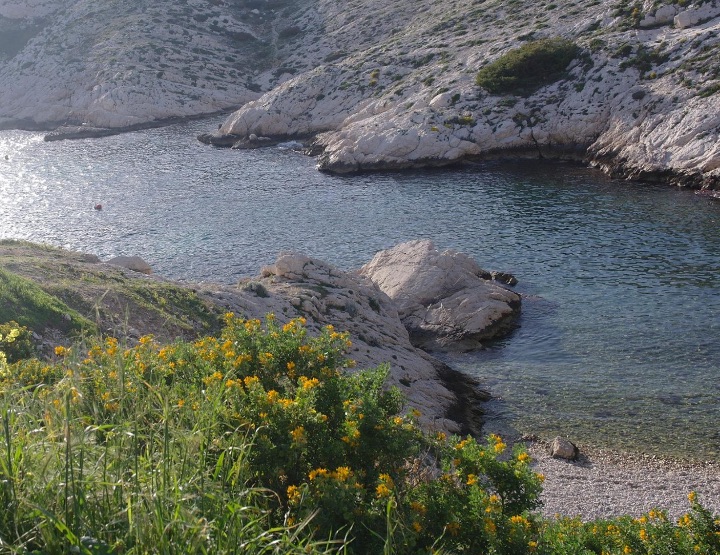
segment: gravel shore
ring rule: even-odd
[[[525,443],[533,460],[534,471],[544,474],[545,480],[541,499],[543,503],[541,512],[546,516],[579,516],[584,520],[624,515],[639,516],[654,508],[664,509],[673,520],[690,510],[687,495],[690,491],[695,491],[701,504],[716,514],[720,514],[720,461],[693,463],[662,459],[656,457],[624,454],[600,450],[586,450],[581,447],[579,460],[573,462],[552,458],[549,454],[549,445],[539,441]]]

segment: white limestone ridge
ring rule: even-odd
[[[64,122],[105,127],[125,127],[171,117],[195,115],[243,105],[204,140],[223,145],[257,136],[280,140],[313,137],[320,169],[336,172],[428,166],[506,154],[583,159],[615,175],[641,179],[660,178],[708,188],[720,188],[720,0],[645,0],[643,4],[609,0],[577,0],[574,4],[499,0],[396,0],[350,0],[340,3],[327,0],[182,0],[178,1],[0,0],[0,28],[14,25],[13,44],[4,43],[0,31],[0,125],[56,125]],[[562,78],[528,95],[493,95],[476,84],[476,71],[524,42],[545,37],[567,37],[582,49]]]

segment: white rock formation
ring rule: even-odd
[[[720,139],[720,0],[698,0],[682,5],[645,0],[640,6],[584,0],[552,9],[534,2],[455,0],[350,1],[311,0],[251,2],[146,0],[94,2],[90,0],[0,0],[0,126],[53,127],[63,123],[119,128],[244,106],[226,120],[213,141],[230,145],[253,134],[283,140],[318,135],[313,145],[321,170],[336,171],[445,165],[467,159],[503,155],[583,158],[618,176],[672,179],[698,186],[717,187],[720,179],[717,145]],[[558,36],[567,37],[583,49],[562,78],[529,94],[491,95],[474,82],[478,69],[529,40]]]
[[[439,252],[430,240],[416,240],[401,244],[376,254],[372,261],[361,268],[360,275],[367,277],[393,300],[403,323],[409,332],[413,344],[427,350],[439,349],[466,350],[480,347],[484,341],[508,332],[514,325],[520,310],[520,296],[490,279],[490,273],[481,269],[475,261],[466,255],[452,250]]]
[[[152,267],[144,260],[138,256],[117,256],[107,261],[108,264],[119,266],[138,272],[145,274],[152,274]]]
[[[280,255],[274,265],[264,268],[260,277],[240,284],[239,290],[204,285],[204,292],[212,301],[249,318],[261,318],[271,311],[281,322],[299,316],[306,317],[310,326],[317,328],[330,324],[340,331],[349,331],[354,345],[349,356],[358,363],[358,368],[372,367],[385,363],[390,364],[390,383],[398,387],[407,398],[409,405],[421,411],[420,422],[429,429],[454,433],[474,431],[471,424],[480,422],[478,402],[485,399],[470,377],[464,377],[411,344],[408,333],[400,319],[394,302],[366,278],[341,271],[326,263],[300,254],[289,253]],[[460,426],[458,420],[470,425],[470,428]]]

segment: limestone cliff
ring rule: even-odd
[[[335,172],[429,166],[504,154],[583,159],[621,177],[670,179],[690,185],[718,189],[720,177],[720,0],[637,0],[578,0],[572,3],[518,0],[400,0],[390,3],[373,0],[182,0],[176,1],[0,0],[0,126],[52,127],[63,124],[124,128],[174,117],[192,116],[242,106],[205,140],[228,145],[255,135],[279,139],[316,137],[312,145],[321,169]],[[563,37],[579,48],[566,69],[534,90],[495,90],[476,82],[477,71],[524,45],[543,38]]]

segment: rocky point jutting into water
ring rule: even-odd
[[[66,125],[55,137],[86,136],[236,108],[218,130],[209,130],[202,140],[219,145],[259,146],[286,139],[302,139],[319,158],[319,168],[332,172],[434,166],[486,157],[519,156],[581,159],[614,175],[640,179],[661,179],[699,187],[718,188],[720,173],[720,0],[671,1],[579,0],[571,4],[514,0],[395,1],[359,0],[338,3],[325,0],[186,0],[180,1],[0,0],[0,126],[54,129]]]
[[[453,251],[438,252],[429,240],[404,243],[381,253],[360,272],[344,272],[324,262],[296,253],[280,254],[275,263],[262,269],[261,276],[243,281],[236,287],[207,284],[180,284],[149,274],[149,267],[136,257],[118,257],[103,264],[97,257],[14,241],[0,241],[0,282],[28,291],[39,291],[46,305],[55,307],[40,321],[29,324],[22,319],[33,311],[26,304],[16,307],[16,320],[32,328],[43,351],[50,354],[54,345],[70,343],[70,337],[81,329],[133,340],[151,332],[159,341],[171,341],[179,337],[189,339],[216,331],[220,315],[230,310],[245,318],[263,318],[271,312],[281,323],[303,315],[312,331],[328,325],[350,333],[354,345],[348,355],[363,369],[386,363],[390,366],[390,383],[400,388],[410,405],[421,411],[420,421],[426,428],[459,433],[480,433],[482,402],[490,398],[477,381],[453,369],[414,345],[404,323],[410,322],[411,330],[418,328],[417,315],[424,308],[430,316],[437,311],[438,299],[448,299],[442,317],[432,316],[432,326],[422,327],[422,344],[446,348],[478,347],[482,341],[508,332],[520,311],[519,296],[492,281],[493,277],[466,256]],[[397,276],[388,289],[387,271]],[[399,303],[382,291],[387,289]]]

